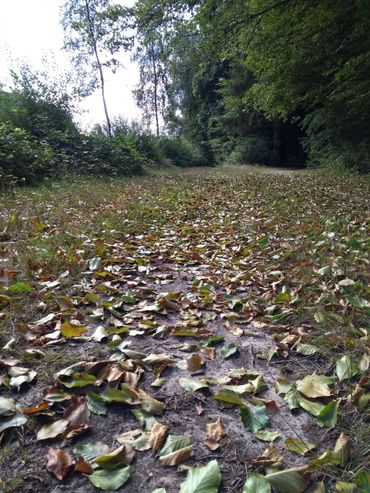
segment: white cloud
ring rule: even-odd
[[[0,82],[9,83],[9,70],[11,63],[10,57],[14,60],[18,59],[26,61],[36,68],[40,66],[43,56],[53,56],[58,65],[62,70],[70,67],[68,56],[63,50],[63,32],[60,22],[60,9],[65,0],[0,0],[1,15],[0,21]],[[140,118],[140,111],[135,102],[132,95],[132,90],[138,82],[138,70],[136,65],[130,61],[129,54],[123,53],[119,58],[124,67],[119,69],[115,75],[105,70],[108,111],[112,117],[120,115],[129,120]],[[81,102],[81,109],[85,110],[83,114],[75,118],[82,126],[89,127],[95,123],[104,121],[104,114],[99,90]],[[121,3],[132,4],[132,0]]]

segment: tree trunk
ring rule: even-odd
[[[157,95],[158,87],[158,80],[156,66],[155,59],[155,55],[154,50],[153,43],[152,41],[150,45],[151,49],[151,53],[152,65],[154,80],[154,108],[155,112],[156,130],[156,134],[158,138],[159,136],[159,125],[158,104],[158,93]]]
[[[87,17],[91,39],[96,60],[98,68],[100,78],[101,86],[101,91],[103,104],[109,138],[112,138],[112,133],[111,122],[109,116],[106,102],[105,91],[105,83],[102,66],[100,60],[97,45],[97,43],[93,29],[93,27],[90,10],[89,4],[89,0],[85,0],[86,9]]]
[[[280,166],[283,162],[283,141],[282,122],[280,119],[276,118],[273,123],[273,133],[272,142],[273,146],[272,153],[272,165]]]

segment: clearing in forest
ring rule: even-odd
[[[91,492],[99,490],[152,493],[278,492],[301,493],[311,485],[317,491],[368,491],[369,473],[366,469],[369,433],[366,425],[369,397],[369,356],[367,344],[370,308],[367,300],[369,275],[368,236],[369,187],[358,178],[325,177],[317,174],[254,172],[228,168],[122,180],[87,180],[16,191],[14,197],[2,197],[0,217],[0,348],[0,442],[0,490],[6,492]]]

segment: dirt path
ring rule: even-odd
[[[363,376],[366,364],[348,377],[339,379],[332,366],[338,356],[329,353],[318,326],[324,327],[341,352],[341,331],[350,316],[353,328],[363,324],[363,309],[354,307],[347,296],[349,283],[335,287],[343,278],[363,284],[366,274],[366,262],[352,260],[363,247],[359,233],[364,224],[364,196],[348,202],[347,190],[338,183],[323,183],[321,178],[289,173],[238,174],[234,169],[211,176],[202,170],[185,176],[157,178],[153,186],[136,183],[128,193],[134,194],[126,208],[110,203],[123,229],[107,233],[103,226],[89,237],[81,221],[81,237],[90,252],[78,277],[71,277],[68,270],[46,279],[35,273],[38,308],[31,321],[18,323],[18,345],[3,350],[0,372],[0,382],[11,387],[1,392],[3,397],[16,399],[29,421],[23,426],[7,428],[2,436],[3,452],[0,462],[4,492],[65,492],[81,493],[98,491],[83,472],[102,471],[111,477],[131,464],[130,478],[117,491],[150,493],[157,488],[165,488],[166,493],[178,493],[189,466],[203,466],[216,458],[222,475],[219,493],[242,492],[245,481],[255,470],[263,475],[303,465],[333,447],[345,425],[360,411],[355,407],[345,408],[347,395]],[[317,272],[326,267],[334,270],[333,247],[343,260],[342,271],[334,281]],[[47,467],[67,474],[61,482],[45,469],[45,458],[52,455],[51,448],[67,454]],[[336,476],[327,469],[312,468],[312,482],[323,479],[331,486]],[[119,459],[107,459],[108,466],[97,466],[94,459],[123,445]],[[326,416],[333,403],[341,407],[341,428]],[[217,422],[222,429],[211,443],[205,441],[207,425]],[[311,480],[307,469],[298,473],[297,493],[304,490]],[[32,382],[17,385],[11,378],[24,374]],[[364,346],[361,341],[351,358],[364,358]],[[171,446],[171,435],[184,436],[181,445]],[[343,319],[330,325],[329,314],[335,311]],[[101,443],[87,454],[81,445]],[[273,486],[284,493],[283,487],[271,480]],[[29,374],[33,369],[39,374],[33,380]],[[354,250],[346,243],[357,240]],[[339,214],[347,220],[334,222]],[[360,341],[359,335],[346,335]],[[73,471],[80,460],[79,472]]]

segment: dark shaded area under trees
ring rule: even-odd
[[[79,87],[61,80],[48,83],[45,77],[23,65],[13,72],[14,88],[0,91],[0,177],[2,186],[18,183],[34,183],[46,177],[56,177],[70,172],[115,175],[140,173],[144,164],[211,165],[219,162],[256,163],[279,166],[300,166],[307,162],[341,169],[370,170],[370,151],[368,137],[370,114],[370,41],[368,35],[370,24],[370,6],[366,0],[321,0],[313,2],[309,0],[232,0],[225,2],[210,0],[138,0],[133,8],[124,7],[108,0],[68,0],[64,6],[62,23],[65,31],[65,45],[71,55],[74,75],[79,79]],[[118,66],[117,53],[130,50],[140,69],[140,82],[134,94],[143,112],[143,123],[128,124],[124,119],[112,120],[104,97],[105,72]],[[106,118],[105,123],[88,133],[81,132],[73,121],[76,100],[90,94],[95,89],[100,89]]]

